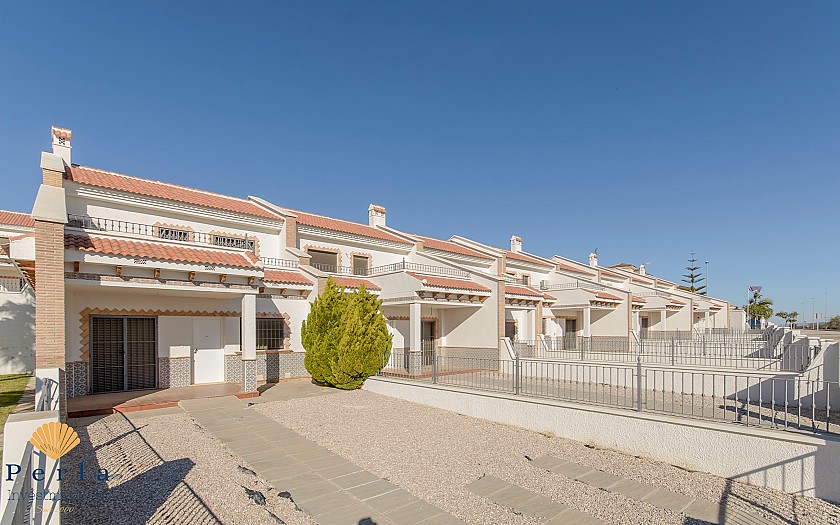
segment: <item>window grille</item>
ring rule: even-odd
[[[158,227],[158,237],[162,239],[180,241],[190,241],[191,236],[189,231],[165,227]]]
[[[278,319],[258,319],[256,321],[256,345],[258,350],[283,350],[285,347],[285,320],[280,318]]]
[[[218,246],[241,249],[251,251],[255,251],[255,241],[252,239],[233,237],[214,235],[212,238],[212,243]]]

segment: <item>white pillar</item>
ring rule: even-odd
[[[667,331],[667,309],[663,309],[661,312],[661,326],[662,331]]]
[[[591,307],[585,307],[583,311],[583,337],[591,337]]]
[[[705,313],[705,329],[708,330],[711,328],[710,321],[710,312],[708,311],[706,312]]]
[[[256,358],[256,295],[250,294],[243,296],[242,300],[241,317],[241,360],[242,364],[241,383],[242,392],[254,392],[257,390],[256,377],[257,373]]]
[[[411,303],[409,306],[409,321],[410,325],[409,334],[409,350],[414,351],[421,351],[421,303]]]
[[[256,295],[249,294],[242,297],[241,336],[242,360],[256,360]]]
[[[633,325],[631,328],[632,331],[639,333],[641,329],[640,320],[640,313],[638,310],[632,312],[632,321]]]

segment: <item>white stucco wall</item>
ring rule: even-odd
[[[35,298],[31,288],[27,286],[22,293],[10,293],[0,292],[0,375],[25,373],[33,371],[35,366],[34,346],[35,342],[34,328],[35,318]]]
[[[485,392],[479,393],[458,388],[405,382],[377,377],[368,379],[363,386],[366,390],[504,424],[513,425],[539,432],[551,432],[558,436],[668,463],[685,468],[791,493],[817,497],[840,503],[840,484],[836,483],[840,467],[840,441],[811,436],[672,417],[636,413],[626,410],[595,407]],[[692,446],[674,446],[689,442]]]

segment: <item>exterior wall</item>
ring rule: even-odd
[[[257,239],[258,253],[261,257],[283,258],[286,246],[285,237],[279,224],[276,228],[254,225],[243,227],[245,220],[235,222],[216,219],[212,213],[200,216],[191,214],[163,211],[159,208],[119,203],[102,202],[79,196],[70,191],[67,196],[67,214],[84,215],[149,225],[159,224],[204,233],[228,234],[232,236],[246,236]]]
[[[0,292],[0,374],[16,374],[32,372],[35,368],[35,297],[31,287],[27,286],[21,293],[10,293]]]
[[[280,298],[269,298],[259,297],[257,300],[257,311],[258,317],[262,314],[284,314],[288,315],[288,327],[290,331],[289,338],[289,346],[286,350],[297,352],[304,352],[305,350],[302,345],[301,340],[301,325],[308,315],[310,308],[310,302],[305,298],[300,299]]]
[[[339,255],[338,266],[351,267],[352,255],[370,255],[369,263],[371,267],[387,265],[402,262],[414,247],[406,245],[404,249],[394,248],[387,248],[373,244],[319,236],[298,232],[297,239],[299,249],[305,251],[309,248],[315,250],[336,251]]]
[[[606,310],[591,309],[591,334],[594,336],[617,336],[626,337],[629,332],[627,309],[627,303],[626,301],[614,309]]]

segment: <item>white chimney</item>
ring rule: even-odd
[[[368,209],[369,215],[369,226],[375,227],[378,226],[386,226],[386,210],[384,207],[374,204],[370,204]]]
[[[62,158],[69,167],[71,164],[71,144],[72,132],[68,129],[52,126],[52,153]]]
[[[589,265],[592,267],[597,267],[598,265],[598,258],[597,251],[596,251],[589,254]]]
[[[646,266],[643,262],[639,267],[639,274],[644,276],[645,274],[646,276]]]
[[[510,250],[515,253],[520,253],[522,250],[522,240],[520,237],[513,235],[510,240]]]

